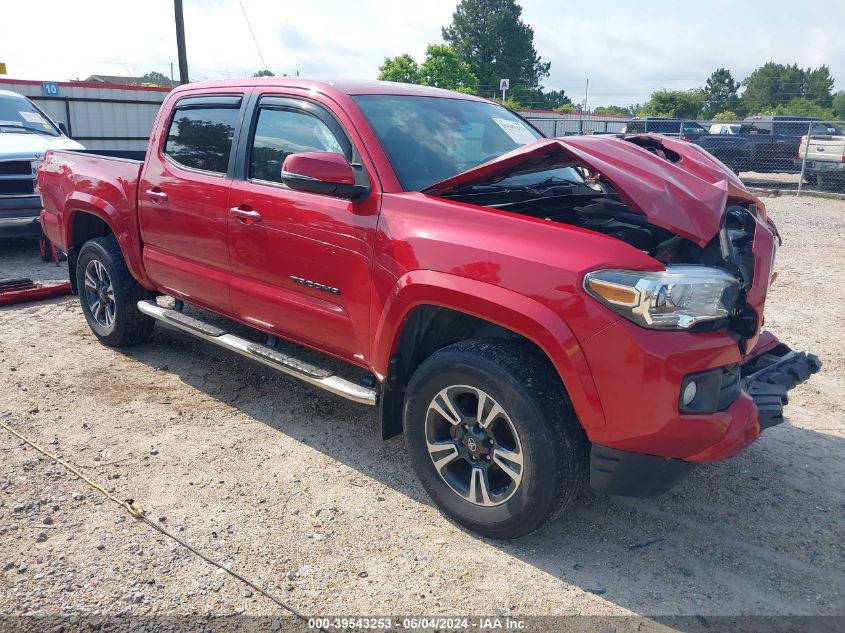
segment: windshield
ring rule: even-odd
[[[505,108],[491,103],[459,99],[415,96],[368,95],[354,97],[375,131],[405,191],[419,191],[540,138],[541,134]]]
[[[696,135],[709,134],[709,133],[704,127],[699,124],[695,122],[685,122],[682,127],[683,134],[692,136]]]
[[[59,136],[59,133],[46,116],[27,99],[19,97],[0,95],[0,133],[38,133],[53,136]]]

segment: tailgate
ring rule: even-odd
[[[819,162],[842,162],[845,155],[845,136],[829,136],[825,137],[812,137],[809,143],[809,147],[807,151],[807,159]],[[800,158],[804,157],[806,137],[803,137],[800,152]]]

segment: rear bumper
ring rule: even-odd
[[[687,475],[700,462],[721,460],[735,455],[758,437],[760,432],[783,422],[783,406],[788,403],[788,391],[806,380],[822,366],[816,355],[792,351],[785,345],[778,343],[762,353],[747,360],[741,367],[742,389],[737,399],[722,413],[730,415],[731,421],[723,437],[703,451],[684,459],[625,451],[593,443],[591,452],[590,471],[591,487],[599,493],[636,497],[654,497],[666,492]]]
[[[840,177],[845,176],[845,161],[836,162],[830,161],[808,161],[805,168],[805,173],[809,173],[819,175],[834,175]]]
[[[4,238],[13,237],[39,237],[41,233],[39,218],[41,207],[40,196],[12,197],[0,197],[0,237]]]

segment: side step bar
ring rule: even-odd
[[[331,371],[318,367],[272,348],[229,333],[224,329],[171,309],[164,308],[149,300],[138,301],[138,309],[143,313],[191,335],[239,354],[334,394],[365,405],[377,405],[377,391],[350,381],[335,375]]]

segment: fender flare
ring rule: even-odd
[[[140,244],[136,242],[129,228],[112,205],[103,199],[81,192],[73,192],[66,200],[65,209],[63,214],[66,219],[64,230],[64,241],[70,247],[73,243],[73,229],[77,213],[81,212],[95,216],[106,224],[111,230],[118,242],[130,273],[142,286],[149,290],[154,290],[154,286],[147,276],[141,260]]]
[[[549,307],[530,297],[502,287],[446,273],[428,270],[416,270],[405,274],[397,280],[386,300],[381,316],[374,332],[372,355],[374,371],[380,376],[386,376],[389,361],[398,347],[406,319],[415,308],[424,305],[435,305],[471,315],[510,330],[533,342],[546,354],[556,369],[568,393],[578,419],[585,429],[596,428],[604,425],[605,421],[600,399],[587,362],[580,345],[566,322]]]

